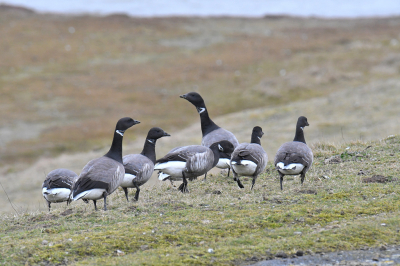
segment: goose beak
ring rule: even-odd
[[[139,124],[140,122],[141,121],[134,120],[134,124],[133,125]]]
[[[172,136],[166,132],[165,131],[163,136]]]
[[[186,94],[182,95],[180,95],[180,98],[182,98],[186,99]]]

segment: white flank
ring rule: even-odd
[[[46,187],[42,189],[42,193],[46,200],[50,202],[60,202],[68,200],[71,190],[67,188],[59,188],[47,189]]]
[[[122,187],[126,187],[133,188],[134,186],[132,182],[136,177],[136,175],[132,175],[132,174],[125,173],[124,178],[120,186]]]
[[[257,167],[257,164],[249,160],[242,160],[240,165],[236,164],[236,162],[232,162],[232,167],[233,169],[238,175],[249,176],[253,175]]]
[[[217,167],[221,169],[224,169],[229,168],[230,162],[231,161],[227,158],[220,158],[216,166]]]
[[[279,172],[286,175],[295,175],[300,174],[303,169],[304,169],[304,165],[303,165],[299,163],[294,163],[284,166],[284,164],[283,162],[279,162],[276,166]]]
[[[86,191],[82,192],[76,196],[73,197],[74,202],[75,201],[80,199],[97,200],[101,198],[103,198],[103,193],[107,190],[103,189],[95,188],[97,189],[93,189]]]
[[[154,170],[160,170],[164,173],[174,177],[178,177],[182,178],[182,172],[186,167],[186,162],[176,161],[171,161],[167,162],[158,164],[154,167]]]

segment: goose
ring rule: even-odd
[[[150,178],[154,170],[154,165],[156,160],[155,147],[157,139],[166,136],[171,136],[159,127],[154,127],[149,130],[146,138],[142,152],[139,154],[130,154],[123,157],[123,163],[125,170],[125,175],[121,185],[124,191],[128,202],[128,188],[136,188],[135,200],[138,201],[139,197],[140,189],[139,187],[146,183]]]
[[[262,147],[260,142],[261,138],[264,134],[261,127],[257,126],[252,129],[251,142],[249,143],[242,143],[237,146],[232,154],[231,159],[231,168],[233,173],[234,179],[237,183],[240,188],[244,188],[239,178],[241,176],[249,176],[253,177],[251,191],[253,188],[256,180],[258,176],[265,168],[267,164],[268,160],[267,154]]]
[[[76,173],[68,169],[61,168],[50,171],[47,175],[43,183],[42,188],[42,194],[48,204],[49,212],[51,209],[51,203],[57,203],[67,201],[67,205],[68,204],[72,186],[78,177]]]
[[[284,175],[296,175],[300,174],[301,180],[301,184],[303,184],[305,177],[306,172],[310,169],[313,161],[313,154],[311,149],[307,145],[304,136],[304,127],[309,125],[306,117],[300,116],[298,119],[296,126],[296,131],[295,136],[293,141],[284,143],[278,150],[275,157],[274,164],[280,176],[280,186],[282,191],[283,189],[282,184]]]
[[[202,137],[202,146],[210,147],[213,143],[221,141],[226,140],[231,142],[235,148],[240,144],[234,134],[227,130],[220,127],[213,122],[210,118],[204,101],[202,97],[198,93],[194,92],[190,92],[179,97],[185,99],[191,103],[195,106],[200,116],[201,123]],[[228,168],[228,177],[230,170],[230,160],[231,154],[227,154],[223,151],[220,155],[220,158],[216,166],[221,169],[225,169]]]
[[[124,167],[122,163],[122,144],[124,132],[132,126],[141,123],[129,117],[122,118],[117,122],[111,147],[109,151],[104,156],[92,160],[85,165],[78,179],[75,183],[72,192],[72,197],[74,201],[81,199],[86,200],[92,200],[94,204],[95,210],[97,210],[96,201],[102,198],[104,199],[104,210],[107,210],[106,198],[119,187],[124,177],[125,173]]]
[[[184,146],[173,150],[168,153],[162,158],[156,161],[156,164],[153,170],[160,170],[163,174],[159,174],[159,179],[163,181],[167,179],[174,180],[183,180],[183,182],[178,189],[183,193],[189,192],[187,188],[187,179],[192,180],[204,174],[217,165],[219,158],[219,152],[232,153],[234,149],[233,145],[230,141],[222,140],[224,141],[217,142],[211,145],[210,148],[199,145],[194,145]]]

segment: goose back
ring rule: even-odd
[[[299,164],[303,165],[305,169],[304,173],[308,171],[312,165],[313,159],[313,154],[311,150],[305,143],[297,141],[292,141],[283,144],[278,150],[275,157],[274,162],[275,166],[279,163],[283,163],[284,166],[287,166],[291,164]],[[284,174],[289,174],[288,172]],[[293,174],[298,174],[297,172]]]
[[[268,162],[268,158],[267,154],[261,145],[253,143],[241,143],[234,151],[231,158],[231,162],[237,162],[240,164],[232,165],[234,170],[238,175],[249,176],[256,176],[260,174],[265,168]],[[243,167],[251,164],[254,163],[254,167]]]

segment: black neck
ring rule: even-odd
[[[118,133],[115,130],[113,139],[112,144],[109,151],[105,155],[105,156],[115,160],[121,163],[122,163],[122,148],[123,134],[122,136]]]
[[[296,126],[296,132],[295,137],[293,141],[295,141],[302,142],[306,144],[305,138],[304,137],[304,133],[300,126]]]
[[[258,135],[254,134],[252,134],[251,141],[251,143],[257,144],[261,145],[260,139]]]
[[[156,161],[156,155],[155,151],[156,139],[154,139],[146,138],[143,149],[141,153],[143,155],[150,159],[153,163],[154,165]]]
[[[206,105],[204,105],[200,107],[196,107],[199,113],[199,110],[205,110],[200,113],[201,127],[203,137],[214,130],[218,129],[219,128],[210,118],[207,110],[205,106]]]
[[[218,163],[220,157],[219,153],[220,155],[220,152],[218,148],[218,145],[212,145],[210,148],[214,154],[214,158],[213,167],[215,167]]]

